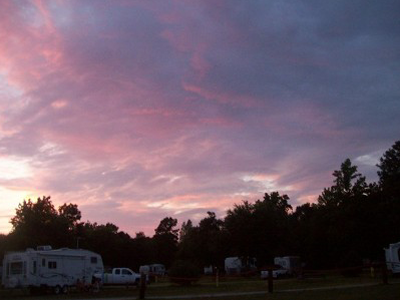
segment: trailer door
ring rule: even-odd
[[[68,256],[63,261],[65,273],[68,274],[69,281],[68,284],[71,285],[76,285],[77,281],[83,282],[87,282],[88,280],[85,276],[85,258],[82,256]]]
[[[30,280],[30,285],[36,286],[39,285],[38,278],[38,261],[37,257],[32,257],[29,263],[28,271]]]

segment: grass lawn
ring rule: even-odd
[[[379,279],[364,276],[352,278],[348,278],[337,276],[330,277],[298,280],[299,279],[292,279],[278,280],[274,281],[274,293],[271,294],[267,293],[268,287],[268,283],[258,278],[237,278],[221,279],[217,288],[213,278],[203,278],[197,284],[187,287],[183,287],[170,284],[167,279],[161,280],[157,283],[150,284],[147,288],[146,293],[146,298],[157,299],[157,297],[169,297],[169,299],[176,299],[180,296],[187,295],[196,295],[192,299],[202,300],[203,299],[215,299],[222,300],[235,299],[254,300],[261,299],[295,300],[310,299],[323,300],[338,299],[351,300],[355,299],[366,300],[389,300],[400,299],[400,279],[389,279],[389,285],[383,285]],[[61,300],[66,299],[88,299],[111,298],[137,299],[139,292],[137,288],[115,287],[105,287],[98,293],[78,293],[74,291],[67,295],[52,295],[30,296],[27,291],[17,290],[12,291],[6,290],[0,290],[0,299],[23,300],[32,300],[41,299],[50,300],[57,299]],[[218,298],[205,296],[217,294],[229,294]],[[251,292],[260,294],[244,295]],[[357,287],[349,287],[349,286],[365,285]],[[201,298],[197,295],[206,295]],[[232,295],[236,293],[240,295]]]
[[[308,300],[312,299],[319,300],[392,300],[398,300],[400,293],[400,284],[392,284],[384,286],[382,285],[357,288],[350,288],[339,290],[321,290],[315,291],[293,292],[276,292],[272,294],[230,296],[214,298],[208,297],[196,298],[196,300],[228,300],[232,299],[243,300],[259,300],[263,299],[280,300]]]

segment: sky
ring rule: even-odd
[[[348,157],[369,182],[376,181],[378,160],[400,137],[400,2],[396,0],[342,0],[328,1],[306,0],[253,1],[223,0],[135,1],[123,0],[13,1],[0,1],[0,233],[8,233],[11,229],[10,220],[22,200],[50,196],[56,208],[66,202],[77,204],[82,213],[82,220],[104,224],[110,221],[132,236],[141,231],[151,236],[161,219],[170,215],[182,222],[190,219],[196,223],[211,211],[222,219],[228,209],[244,200],[254,201],[273,191],[289,195],[292,207],[316,200],[324,188],[333,185],[332,173]]]

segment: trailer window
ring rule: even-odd
[[[93,264],[97,264],[97,257],[91,257],[91,263]]]
[[[14,262],[10,263],[10,272],[9,270],[10,275],[16,275],[23,274],[23,262]]]
[[[42,266],[45,267],[46,265],[46,261],[43,257],[42,262]]]
[[[57,267],[57,262],[53,261],[49,261],[48,264],[48,268],[51,269],[56,269]]]
[[[32,272],[35,276],[37,269],[37,262],[35,261],[33,261],[32,270]]]

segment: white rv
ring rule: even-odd
[[[301,257],[295,256],[286,256],[284,257],[275,257],[274,260],[274,264],[277,268],[272,271],[272,277],[275,278],[290,276],[296,275],[300,270],[301,265],[300,258]],[[268,271],[261,271],[261,278],[263,279],[267,279],[268,277]]]
[[[384,249],[385,253],[387,268],[392,271],[393,274],[400,274],[400,242],[392,244],[390,244],[389,247]]]
[[[74,249],[64,248],[52,250],[50,246],[40,246],[37,250],[29,249],[23,252],[12,252],[5,254],[3,262],[3,286],[6,288],[29,288],[30,290],[51,288],[57,294],[62,292],[66,293],[69,287],[77,285],[89,285],[92,281],[93,274],[103,273],[104,269],[102,259],[100,255],[90,251],[81,249]]]
[[[287,270],[287,274],[290,275],[291,275],[299,271],[300,266],[301,268],[300,257],[296,256],[286,256],[284,257],[275,257],[274,260],[274,264],[282,267],[282,269]]]
[[[238,257],[230,257],[226,258],[224,263],[225,269],[226,274],[239,274],[246,271],[252,271],[256,270],[256,260],[257,259],[253,258],[242,259]]]
[[[139,271],[139,273],[143,273],[147,275],[164,276],[166,273],[166,269],[164,265],[162,264],[149,264],[151,265],[146,265],[140,266]]]

